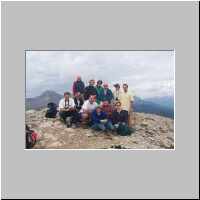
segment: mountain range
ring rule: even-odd
[[[156,114],[162,116],[168,117],[170,118],[174,118],[174,98],[169,96],[163,97],[159,97],[144,99],[141,98],[136,96],[133,104],[133,108],[135,112],[146,113]],[[26,98],[26,110],[34,109],[35,110],[39,110],[45,108],[49,102],[53,102],[57,104],[58,106],[59,100],[64,96],[55,92],[55,91],[48,90],[44,92],[39,96],[32,98]]]

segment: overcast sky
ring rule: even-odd
[[[102,79],[103,81],[108,82],[111,88],[114,83],[128,83],[130,90],[134,91],[135,95],[144,98],[162,96],[172,96],[174,91],[174,51],[26,51],[26,97],[34,97],[39,95],[46,90],[53,90],[61,94],[65,91],[71,91],[73,80],[80,74],[87,85],[89,79],[93,78],[96,80]]]

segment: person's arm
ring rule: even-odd
[[[112,91],[110,89],[110,100],[114,99],[114,96]]]
[[[73,82],[73,87],[72,88],[73,94],[74,96],[76,92],[75,83],[76,82]]]
[[[82,82],[83,91],[82,91],[84,94],[85,90],[85,85],[83,81]]]
[[[116,113],[114,111],[111,116],[111,120],[113,124],[114,124],[118,123],[116,121]]]
[[[133,109],[134,97],[134,92],[131,92],[130,96],[131,94],[130,99],[130,110],[132,113]]]
[[[80,112],[86,112],[87,108],[87,102],[85,101],[82,106],[82,108]]]
[[[73,99],[68,100],[70,101],[69,104],[69,109],[67,110],[74,110],[75,108],[75,104]]]
[[[108,116],[106,112],[102,112],[102,119],[108,119]]]
[[[93,123],[100,123],[100,121],[97,116],[95,112],[92,112],[91,118]]]
[[[88,98],[88,87],[86,87],[84,93],[84,99],[87,100]]]

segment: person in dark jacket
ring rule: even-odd
[[[128,111],[124,110],[122,110],[121,105],[121,104],[119,101],[115,103],[115,109],[112,114],[112,122],[115,127],[118,127],[120,123],[127,124],[128,124]]]
[[[119,101],[115,103],[115,110],[112,114],[112,122],[115,129],[118,135],[125,136],[131,135],[131,134],[135,132],[135,129],[131,127],[129,127],[128,120],[128,112],[127,110],[123,110],[121,107],[121,101],[120,103]]]
[[[79,112],[81,109],[84,102],[84,100],[81,95],[80,92],[76,92],[74,97],[75,109]]]
[[[103,81],[102,83],[102,80],[98,80],[97,83],[96,88],[97,94],[96,101],[99,105],[101,103],[103,95],[103,90],[104,92],[102,85]]]
[[[102,101],[108,101],[110,104],[113,99],[113,94],[111,90],[110,91],[109,87],[107,83],[104,83],[103,86],[103,90],[102,99],[101,97]]]
[[[90,96],[96,96],[97,98],[97,93],[96,89],[94,85],[95,85],[95,79],[94,81],[93,79],[89,81],[89,87],[88,85],[85,89],[84,98],[86,100],[88,100]]]
[[[100,106],[98,106],[92,113],[91,119],[92,121],[92,129],[102,131],[104,131],[108,129],[109,130],[114,130],[114,127],[111,122],[108,118],[107,114],[104,112],[102,110]]]
[[[85,90],[85,85],[80,76],[77,76],[77,80],[73,83],[73,88],[72,90],[73,92],[74,97],[77,92],[79,92],[82,96],[84,94]]]

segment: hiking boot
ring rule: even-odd
[[[77,126],[74,122],[71,127],[73,128],[77,128]]]
[[[67,117],[65,121],[66,123],[66,125],[68,128],[71,127],[71,117]]]

